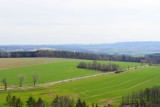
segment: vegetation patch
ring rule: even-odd
[[[160,105],[160,87],[157,87],[155,86],[151,88],[147,88],[143,91],[140,91],[132,93],[133,94],[127,95],[122,97],[122,102],[121,106],[124,107],[159,107]]]
[[[117,64],[111,63],[107,64],[103,64],[96,62],[98,61],[93,61],[93,63],[80,62],[77,66],[77,68],[89,69],[94,70],[98,70],[104,72],[110,72],[108,71],[113,72],[120,70],[119,69],[119,65]]]
[[[22,101],[20,97],[17,97],[13,95],[13,96],[10,94],[8,94],[6,98],[6,102],[7,103],[3,104],[9,107],[25,107],[23,106],[27,107],[98,107],[98,105],[93,103],[92,102],[91,106],[89,106],[86,102],[81,100],[82,99],[78,99],[77,101],[74,99],[67,96],[59,96],[57,95],[50,103],[46,102],[40,97],[39,97],[37,101],[33,96],[31,96],[24,102]]]

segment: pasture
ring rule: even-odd
[[[119,104],[120,102],[121,96],[140,90],[142,90],[148,87],[157,86],[155,85],[160,85],[160,67],[156,66],[148,66],[148,67],[132,70],[118,74],[110,74],[98,77],[91,78],[78,81],[74,81],[69,83],[64,83],[46,87],[37,87],[33,89],[18,90],[5,92],[3,91],[0,92],[0,102],[4,102],[6,96],[8,92],[12,92],[11,93],[20,97],[24,100],[25,100],[31,95],[37,98],[40,97],[44,98],[47,101],[51,101],[55,95],[67,95],[72,97],[79,98],[79,97],[91,103],[92,102],[96,102],[99,104],[110,103]]]
[[[0,59],[1,60],[2,60],[6,63],[4,63],[1,61],[1,66],[3,69],[5,65],[6,66],[11,67],[11,68],[0,70],[0,79],[5,78],[6,78],[9,85],[12,86],[16,86],[19,84],[18,77],[19,75],[23,74],[24,76],[24,85],[31,85],[33,84],[32,79],[33,81],[32,76],[35,72],[36,73],[39,75],[39,81],[36,83],[41,84],[67,79],[85,76],[94,74],[101,73],[101,72],[90,70],[83,69],[79,69],[77,68],[77,64],[82,61],[88,61],[89,63],[89,60],[72,59],[54,58],[22,58],[24,59],[18,58],[14,58],[16,59],[11,58],[11,59]],[[121,68],[127,68],[128,66],[132,67],[134,66],[141,65],[138,63],[120,62],[111,62],[113,63],[119,64]],[[105,63],[110,63],[110,62],[104,61],[100,61],[98,62]],[[14,66],[15,67],[16,65],[16,68],[12,68],[14,64]]]
[[[131,85],[135,86],[135,88],[137,84],[141,84],[142,81],[147,79],[148,78],[152,78],[150,77],[154,75],[159,76],[157,74],[159,73],[156,71],[160,69],[155,70],[156,66],[155,68],[146,67],[148,68],[143,69],[131,70],[131,71],[118,74],[109,74],[102,76],[91,78],[84,79],[79,81],[75,81],[67,83],[64,83],[48,86],[35,87],[31,89],[23,88],[21,91],[20,89],[4,91],[0,91],[0,106],[4,105],[5,99],[9,91],[12,94],[22,98],[23,102],[24,101],[31,95],[35,97],[36,98],[40,97],[44,98],[47,102],[51,101],[57,94],[60,95],[68,95],[72,97],[78,98],[79,97],[91,103],[92,102],[96,102],[102,104],[110,99],[111,101],[116,101],[121,95],[132,92],[133,91],[129,89]],[[32,78],[32,74],[34,73],[38,73],[39,75],[39,80],[37,84],[43,84],[52,82],[62,80],[78,77],[82,77],[87,75],[91,75],[101,73],[100,71],[89,70],[83,69],[78,69],[77,66],[78,63],[83,61],[88,62],[92,62],[89,60],[72,59],[56,58],[2,58],[1,61],[0,79],[5,78],[6,78],[9,85],[10,86],[14,87],[18,87],[18,76],[19,74],[23,74],[25,78],[24,83],[25,87],[29,85],[33,86]],[[121,69],[126,69],[129,67],[133,67],[141,65],[140,63],[122,62],[99,61],[97,62],[104,63],[112,63],[119,64]],[[153,70],[157,72],[152,75],[150,75],[150,70]],[[0,86],[1,90],[3,88],[2,84],[1,82]],[[153,81],[151,84],[146,84],[150,86],[153,85]],[[145,75],[146,73],[148,77],[145,78],[144,73]],[[145,87],[140,87],[137,89],[142,89]],[[7,69],[4,69],[6,65]],[[144,78],[140,78],[143,76]],[[133,88],[134,91],[134,87]]]

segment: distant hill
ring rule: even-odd
[[[138,55],[143,55],[155,53],[160,53],[160,42],[118,42],[120,43],[105,44],[101,44],[83,45],[79,44],[63,45],[0,45],[0,51],[32,51],[42,49],[60,50],[78,51],[83,52],[95,53],[100,54],[98,53],[109,54],[121,54]]]

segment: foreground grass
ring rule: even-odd
[[[110,74],[99,77],[97,77],[86,79],[79,81],[77,81],[55,85],[48,87],[41,87],[32,89],[9,91],[6,92],[2,91],[0,93],[0,102],[1,106],[5,101],[5,98],[8,92],[17,96],[21,97],[24,101],[31,95],[37,98],[41,97],[47,101],[51,101],[57,94],[60,95],[68,95],[72,97],[78,98],[79,97],[89,102],[96,102],[100,104],[111,103],[117,104],[116,107],[120,102],[121,96],[132,93],[132,92],[136,91],[157,85],[160,85],[160,67],[156,66],[151,66],[153,67],[147,67],[139,69],[133,70],[132,70],[118,74]]]
[[[91,62],[88,60],[73,59],[55,58],[51,59],[45,58],[37,58],[36,60],[35,58],[17,59],[16,58],[14,59],[6,59],[6,64],[8,60],[8,67],[9,65],[10,67],[9,63],[16,61],[20,63],[19,64],[23,65],[25,64],[27,60],[32,62],[28,62],[28,65],[33,65],[31,66],[27,66],[25,67],[17,65],[17,68],[8,69],[2,70],[0,70],[0,78],[6,78],[9,85],[12,86],[18,86],[18,81],[19,83],[18,76],[18,75],[23,74],[25,79],[24,84],[25,85],[31,85],[33,84],[32,80],[32,76],[34,73],[38,73],[39,75],[39,80],[37,84],[41,84],[51,82],[62,80],[66,79],[79,77],[89,75],[100,73],[101,72],[93,71],[94,70],[79,69],[77,68],[77,64],[82,61]],[[112,62],[110,63],[115,63],[120,65],[121,68],[127,68],[128,66],[132,67],[137,65],[141,65],[138,63],[120,62]],[[39,63],[38,61],[43,61],[42,60],[45,62],[49,61],[48,60],[52,62],[40,64]],[[100,61],[100,63],[109,63],[111,62],[104,61]],[[35,59],[36,61],[31,61]],[[2,60],[4,60],[3,58]],[[11,60],[11,62],[9,61]],[[37,65],[34,65],[35,64]]]

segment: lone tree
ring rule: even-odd
[[[32,75],[33,79],[33,84],[36,85],[36,81],[37,82],[39,77],[38,73],[35,73]]]
[[[2,84],[4,85],[4,90],[7,90],[7,81],[4,77],[2,80]]]
[[[25,75],[22,74],[18,75],[19,81],[19,87],[22,87],[24,80],[24,76]]]

